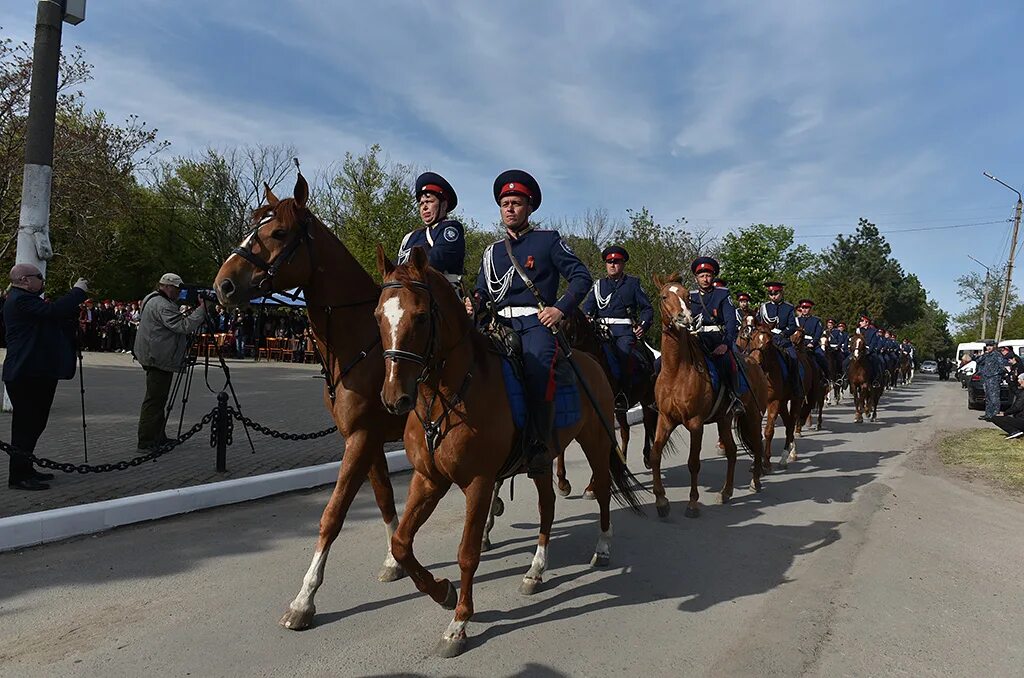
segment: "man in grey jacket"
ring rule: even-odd
[[[179,312],[178,298],[183,281],[176,273],[166,273],[160,279],[157,289],[143,300],[139,327],[134,346],[135,357],[146,371],[146,392],[141,408],[138,429],[138,448],[149,449],[158,446],[167,440],[165,432],[165,409],[174,374],[183,368],[189,336],[201,327],[206,319],[206,301],[188,315]]]

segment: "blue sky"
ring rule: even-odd
[[[966,253],[994,266],[1007,257],[1014,194],[981,176],[985,169],[1013,185],[1024,188],[1024,91],[1019,82],[1024,3],[890,2],[883,3],[789,2],[628,3],[607,1],[485,3],[479,2],[354,2],[239,0],[92,0],[84,24],[65,27],[64,45],[81,44],[95,69],[87,101],[117,120],[136,112],[172,142],[171,153],[184,155],[205,147],[255,143],[294,144],[308,173],[378,142],[392,159],[441,172],[457,187],[463,212],[486,224],[497,218],[489,190],[495,174],[511,166],[530,170],[543,185],[545,218],[568,218],[599,206],[618,217],[645,204],[663,224],[684,216],[694,225],[724,232],[754,221],[791,225],[802,241],[817,250],[867,216],[886,233],[896,256],[949,312],[962,309],[953,279],[975,266]],[[3,35],[32,41],[35,1],[7,0],[0,9]],[[994,225],[907,231],[995,221]]]

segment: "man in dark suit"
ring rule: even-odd
[[[2,375],[13,408],[11,444],[21,453],[29,455],[35,451],[35,446],[47,423],[58,380],[72,378],[75,373],[75,324],[79,305],[85,301],[88,289],[87,280],[79,279],[70,293],[51,303],[41,298],[45,278],[33,264],[21,263],[14,266],[10,272],[12,290],[3,310],[8,348]],[[36,472],[31,461],[25,456],[11,455],[8,482],[10,488],[26,490],[44,490],[50,487],[42,481],[53,479],[52,474]]]

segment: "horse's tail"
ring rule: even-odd
[[[740,424],[740,418],[737,416],[734,420],[733,432],[734,430],[734,437],[739,447],[749,456],[753,458],[760,453],[763,441],[755,441],[753,437],[746,432]],[[753,428],[757,431],[760,431],[760,420],[758,425]]]
[[[613,485],[613,495],[617,503],[624,507],[628,507],[633,513],[643,514],[642,505],[639,494],[646,491],[640,482],[629,470],[620,457],[615,445],[611,445],[610,450],[610,472]]]

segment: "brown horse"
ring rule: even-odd
[[[821,430],[822,416],[827,389],[825,379],[812,352],[805,342],[805,331],[799,327],[791,336],[791,340],[795,347],[799,363],[804,367],[804,373],[802,379],[804,398],[799,414],[796,420],[795,433],[798,437],[802,435],[802,428],[805,422],[811,421],[811,430]],[[816,410],[817,416],[816,422],[810,420]]]
[[[395,267],[378,247],[378,267],[385,281],[376,312],[386,364],[386,373],[380,397],[390,411],[407,417],[404,440],[413,471],[406,508],[392,541],[392,551],[419,589],[445,608],[456,612],[441,639],[437,652],[444,657],[456,656],[465,649],[467,625],[473,613],[473,580],[480,558],[482,539],[495,484],[513,453],[516,431],[504,384],[501,357],[491,349],[489,340],[477,331],[449,282],[429,265],[423,249],[414,247],[408,263]],[[609,563],[611,530],[609,506],[612,480],[616,484],[618,500],[638,509],[637,487],[598,418],[605,415],[610,422],[613,410],[613,395],[596,362],[580,352],[575,358],[596,399],[598,409],[581,396],[581,418],[575,425],[557,431],[554,452],[562,451],[572,439],[578,440],[592,468],[594,489],[600,512],[600,533],[591,563],[601,567]],[[464,528],[458,556],[462,579],[458,593],[448,580],[436,580],[413,554],[413,539],[453,483],[462,490],[467,501]],[[540,531],[536,555],[519,589],[524,594],[533,594],[542,584],[555,508],[551,472],[535,480],[540,500]]]
[[[911,383],[913,378],[913,362],[909,354],[901,351],[899,355],[899,363],[900,385],[907,385]]]
[[[589,321],[580,310],[576,309],[563,324],[562,330],[573,348],[590,354],[600,365],[610,385],[615,381],[602,340],[593,323]],[[652,367],[651,371],[636,378],[624,394],[629,407],[640,405],[644,432],[643,460],[649,466],[649,456],[657,423],[657,412],[655,401],[654,387],[656,376]],[[628,411],[617,407],[615,411],[623,456],[627,455],[630,436],[630,424],[628,420]],[[561,496],[568,496],[571,492],[571,485],[567,480],[563,453],[556,458],[556,489]],[[583,496],[592,500],[593,496],[592,488],[588,485]]]
[[[719,496],[721,503],[727,503],[732,498],[737,447],[732,432],[734,413],[714,389],[705,362],[705,355],[694,331],[694,321],[689,308],[689,291],[678,274],[664,281],[656,274],[653,279],[659,289],[661,314],[663,320],[661,368],[655,387],[659,414],[655,438],[650,457],[656,506],[659,516],[666,517],[670,510],[661,475],[662,454],[674,430],[680,425],[684,425],[690,435],[688,466],[691,478],[691,488],[685,516],[699,517],[699,498],[698,483],[703,426],[715,422],[727,459],[727,470],[725,482]],[[767,381],[753,362],[744,359],[743,367],[750,383],[750,390],[741,397],[745,412],[736,419],[741,439],[754,458],[751,491],[760,491],[762,468],[760,423],[767,400]]]
[[[753,314],[744,316],[744,323],[739,332],[737,347],[755,363],[766,377],[767,387],[764,405],[766,414],[763,433],[764,473],[770,473],[772,448],[777,417],[781,416],[785,433],[785,440],[779,463],[781,468],[787,468],[788,462],[797,460],[795,433],[795,424],[802,402],[797,396],[790,380],[786,378],[782,365],[785,358],[773,339],[774,325],[758,322]]]
[[[394,581],[405,574],[391,554],[390,541],[398,522],[383,443],[400,438],[406,419],[386,412],[378,396],[385,376],[378,327],[372,314],[381,290],[340,241],[307,207],[308,185],[300,173],[291,198],[279,200],[267,186],[264,193],[267,204],[254,211],[252,232],[222,265],[213,283],[222,304],[229,306],[245,305],[255,296],[301,286],[304,291],[311,331],[323,362],[326,378],[324,402],[345,441],[337,482],[322,515],[315,552],[300,589],[279,624],[295,631],[311,626],[315,612],[314,597],[323,579],[328,552],[342,527],[348,508],[368,475],[386,528],[389,550],[379,577],[381,581]]]
[[[869,414],[872,422],[877,421],[877,406],[884,388],[880,381],[872,382],[870,364],[867,345],[863,336],[858,332],[850,337],[850,359],[848,374],[851,393],[853,397],[856,410],[855,423],[862,423],[864,414]]]
[[[842,369],[843,355],[838,345],[833,346],[826,335],[821,340],[821,346],[825,354],[828,370],[825,376],[826,382],[827,398],[826,405],[836,405],[840,404],[843,390],[846,383],[845,375]]]

